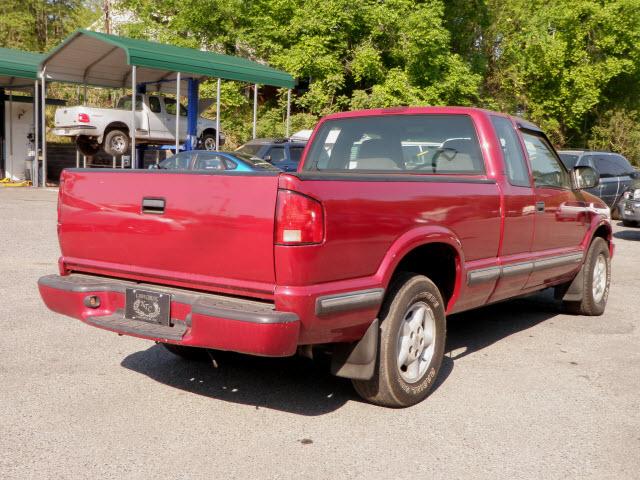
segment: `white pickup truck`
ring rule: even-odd
[[[100,108],[85,106],[61,107],[56,110],[54,135],[74,137],[78,150],[85,155],[94,155],[102,148],[108,155],[119,156],[128,152],[131,144],[132,119],[131,108],[131,95],[121,97],[118,101],[115,109]],[[137,94],[136,99],[136,144],[175,144],[176,110],[176,100],[158,95]],[[197,123],[198,149],[215,150],[216,121],[199,117]],[[184,142],[187,137],[187,109],[180,104],[180,122],[179,131],[180,141]],[[224,144],[224,135],[220,132],[220,144]]]

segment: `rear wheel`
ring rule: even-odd
[[[391,407],[405,407],[418,403],[427,397],[436,379],[444,353],[446,330],[446,324],[443,300],[437,287],[425,276],[410,273],[399,276],[390,290],[380,315],[382,321],[380,334],[378,354],[374,376],[369,380],[353,380],[353,385],[360,396],[366,400],[376,404]]]
[[[77,150],[83,155],[88,156],[93,156],[97,154],[100,148],[100,146],[95,138],[84,136],[78,136],[75,140]]]
[[[605,309],[608,297],[610,286],[611,271],[609,247],[607,243],[604,239],[597,237],[592,242],[587,253],[585,261],[583,265],[582,300],[575,302],[564,302],[565,309],[569,312],[574,314],[592,316],[602,315]]]
[[[211,151],[215,150],[216,137],[215,133],[207,132],[202,134],[199,144],[199,148],[206,150]]]
[[[130,139],[127,132],[117,129],[112,129],[104,136],[103,149],[108,155],[115,156],[120,156],[125,154],[128,152],[130,145]]]

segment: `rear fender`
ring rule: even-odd
[[[453,248],[456,253],[456,274],[455,287],[452,295],[449,301],[449,307],[454,304],[459,294],[461,286],[462,268],[465,263],[465,259],[461,243],[457,236],[449,229],[445,227],[437,225],[431,225],[413,229],[400,236],[390,247],[375,275],[386,290],[398,266],[405,256],[415,249],[422,246],[435,243],[440,243],[445,244]]]

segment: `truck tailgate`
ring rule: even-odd
[[[274,217],[278,184],[278,172],[235,174],[201,174],[196,172],[138,171],[107,170],[101,171],[66,170],[62,175],[59,202],[59,236],[65,269],[183,286],[208,290],[271,298],[274,286]],[[146,198],[149,208],[142,207]]]

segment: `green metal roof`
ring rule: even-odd
[[[78,30],[67,38],[64,42],[46,56],[42,64],[46,69],[47,77],[51,79],[99,86],[128,87],[130,66],[137,66],[137,82],[153,82],[174,79],[176,71],[194,78],[219,78],[279,87],[292,88],[295,84],[293,77],[289,74],[247,59],[209,52],[123,37],[85,30]]]
[[[36,80],[39,69],[39,65],[46,55],[42,54],[4,48],[0,48],[0,87],[21,86],[33,86],[33,83],[26,80]]]

